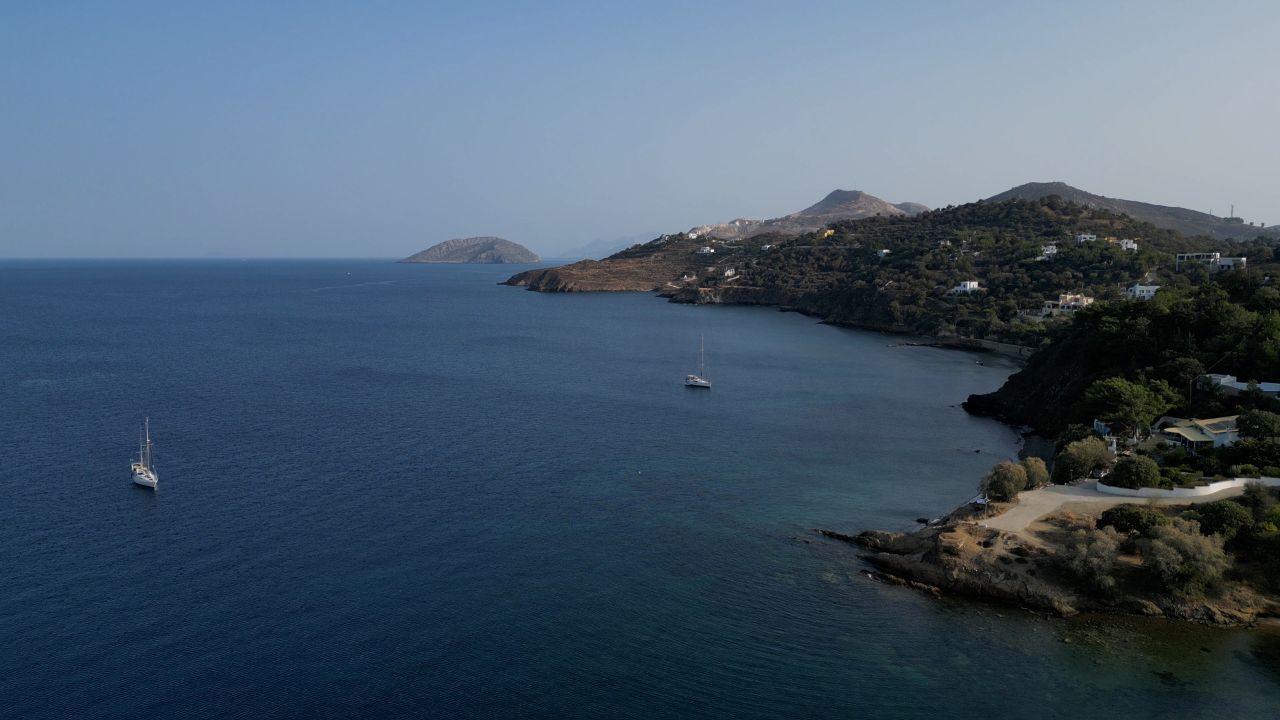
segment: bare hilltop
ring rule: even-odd
[[[798,234],[820,229],[836,221],[866,218],[879,215],[885,217],[917,215],[928,210],[927,206],[912,202],[893,204],[862,191],[837,189],[810,207],[781,217],[764,220],[738,218],[729,222],[698,226],[688,232],[691,237],[713,236],[722,239],[741,239],[769,233]]]

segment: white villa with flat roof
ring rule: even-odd
[[[963,281],[951,291],[954,294],[966,294],[982,290],[977,280],[969,280]]]
[[[1213,271],[1226,271],[1238,269],[1245,269],[1247,265],[1247,258],[1241,257],[1224,257],[1218,252],[1206,252],[1204,253],[1181,253],[1176,256],[1175,270],[1180,270],[1184,264],[1196,263],[1206,265]]]
[[[1085,233],[1079,233],[1075,235],[1075,240],[1077,244],[1082,245],[1088,242],[1093,242],[1097,240],[1097,236],[1095,234]]]
[[[1149,300],[1154,297],[1161,286],[1157,285],[1149,285],[1136,284],[1125,289],[1125,294],[1132,299],[1144,300]]]
[[[1051,243],[1042,246],[1041,251],[1040,260],[1051,260],[1058,254],[1058,248],[1056,244]]]
[[[1250,382],[1241,382],[1234,375],[1216,374],[1208,374],[1203,376],[1208,379],[1211,384],[1221,389],[1224,395],[1235,396],[1248,391]],[[1280,383],[1272,382],[1258,382],[1257,389],[1264,394],[1274,396],[1280,395]]]

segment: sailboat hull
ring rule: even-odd
[[[710,381],[694,375],[690,375],[686,379],[684,383],[686,387],[711,389],[711,385]]]
[[[134,483],[140,486],[155,489],[158,483],[158,478],[153,471],[135,462],[132,468],[132,478]]]

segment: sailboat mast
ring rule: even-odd
[[[705,377],[705,336],[700,334],[700,368],[699,377]]]
[[[145,464],[147,468],[152,468],[152,448],[149,433],[149,416],[144,419],[144,430],[146,442],[145,446],[146,450]]]

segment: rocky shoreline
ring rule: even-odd
[[[1129,590],[1113,598],[1099,597],[1082,588],[1077,580],[1064,570],[1058,557],[1066,537],[1081,526],[1092,525],[1093,518],[1065,512],[1045,519],[1044,530],[1032,534],[1007,532],[979,524],[967,510],[963,509],[942,520],[912,533],[865,531],[855,536],[824,529],[815,530],[821,536],[863,548],[859,555],[874,567],[873,579],[909,587],[937,597],[952,595],[1005,604],[1064,618],[1085,612],[1159,617],[1227,627],[1253,626],[1263,619],[1280,617],[1280,602],[1240,583],[1230,583],[1214,596],[1182,600]]]

